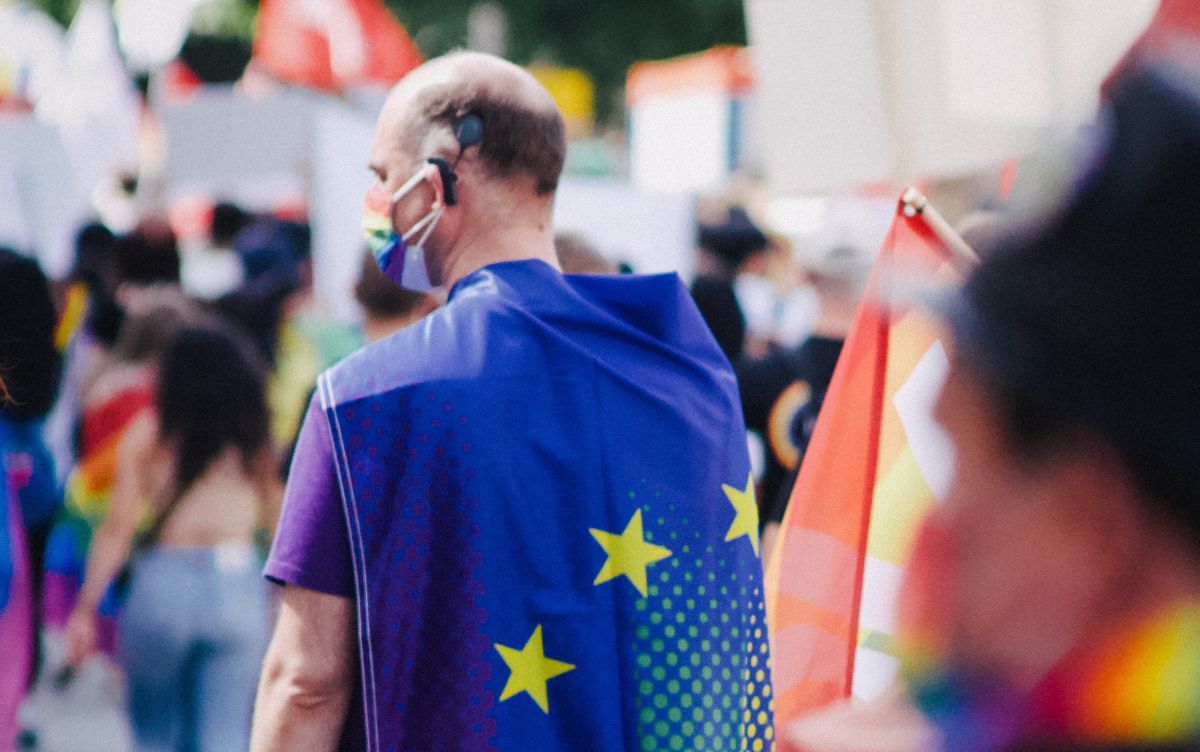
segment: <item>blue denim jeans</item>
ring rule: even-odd
[[[118,658],[127,675],[128,706],[136,749],[140,752],[242,752],[248,748],[253,699],[267,640],[266,586],[260,575],[257,557],[250,545],[207,548],[168,548],[151,550],[137,562],[119,626]]]

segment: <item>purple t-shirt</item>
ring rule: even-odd
[[[345,518],[338,488],[327,421],[315,395],[306,415],[298,438],[287,484],[280,522],[264,573],[271,580],[349,599],[355,596],[351,555]]]

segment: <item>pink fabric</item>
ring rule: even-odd
[[[0,750],[15,749],[19,729],[17,714],[25,695],[31,660],[31,630],[32,611],[29,570],[21,511],[13,495],[6,493],[7,517],[13,557],[13,578],[10,600],[0,616],[0,643],[4,656],[0,666]]]

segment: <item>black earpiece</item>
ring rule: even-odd
[[[439,171],[443,187],[443,195],[444,201],[447,206],[454,206],[457,202],[456,189],[457,175],[454,169],[447,160],[441,157],[431,157],[426,161],[435,166]]]
[[[454,122],[454,134],[460,145],[460,150],[455,162],[455,166],[461,158],[464,151],[468,148],[478,144],[482,141],[483,133],[483,123],[479,116],[472,114],[468,114]],[[453,206],[457,204],[456,184],[458,178],[454,168],[447,160],[441,157],[431,157],[426,161],[438,168],[442,182],[444,202],[448,206]]]

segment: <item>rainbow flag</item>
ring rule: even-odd
[[[782,726],[802,714],[843,697],[874,698],[894,681],[899,665],[895,655],[896,601],[909,550],[921,520],[949,479],[950,449],[928,413],[949,365],[936,323],[914,303],[916,293],[958,280],[948,252],[921,216],[906,216],[902,203],[872,272],[866,295],[847,339],[792,496],[778,544],[767,566],[766,595],[772,643],[777,722]]]

